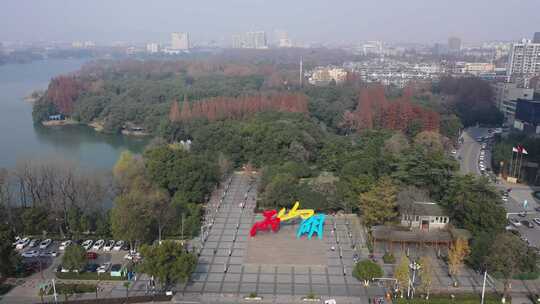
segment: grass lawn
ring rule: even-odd
[[[69,284],[59,283],[61,284],[56,284],[56,290],[58,294],[62,294],[66,293],[66,291],[71,294],[89,293],[96,292],[96,284]],[[53,288],[49,289],[49,295],[54,293]]]
[[[56,272],[56,276],[58,279],[71,280],[98,280],[98,276],[97,273],[87,272],[76,273],[72,272],[68,272],[64,273],[60,272]],[[99,280],[102,281],[122,281],[126,280],[126,277],[111,277],[109,273],[102,273],[100,274],[99,275]]]
[[[411,300],[403,299],[398,299],[395,303],[402,304],[464,304],[479,304],[481,299],[480,295],[474,294],[469,294],[455,295],[455,299],[451,299],[449,294],[442,295],[430,295],[429,300],[421,299],[415,299]],[[486,295],[484,303],[487,304],[501,304],[500,298],[494,295]],[[508,300],[507,303],[511,303]]]

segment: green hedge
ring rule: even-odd
[[[97,288],[96,284],[70,284],[60,283],[55,286],[57,294],[63,294],[67,291],[72,294],[89,293],[91,293],[96,292],[96,288]],[[53,294],[53,290],[52,287],[49,291],[49,295]]]
[[[540,273],[536,272],[530,272],[526,273],[522,273],[514,276],[513,279],[520,280],[535,280],[539,278],[540,277]]]
[[[394,303],[401,304],[479,304],[481,299],[480,295],[474,294],[468,294],[456,295],[453,300],[448,293],[443,295],[430,295],[429,300],[421,299],[419,298],[410,300],[406,299],[399,299]],[[486,295],[484,302],[486,304],[500,304],[501,302],[500,297],[493,295]],[[511,303],[508,300],[507,303]]]
[[[98,276],[97,273],[85,272],[80,273],[68,272],[64,273],[60,272],[57,272],[55,276],[59,279],[70,280],[98,280]],[[111,277],[109,273],[103,273],[99,274],[99,280],[102,281],[123,281],[128,279],[125,276],[123,277]]]

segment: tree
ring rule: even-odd
[[[470,251],[468,243],[465,239],[458,238],[453,244],[448,253],[448,260],[449,274],[453,276],[457,276],[463,264],[465,258],[469,255]]]
[[[64,268],[71,270],[82,270],[87,263],[86,254],[86,250],[82,246],[77,244],[73,244],[73,245],[66,248],[64,255],[62,258],[62,264]]]
[[[130,192],[117,196],[115,200],[115,204],[111,212],[111,227],[114,238],[128,241],[133,249],[134,241],[149,240],[151,231],[150,231],[152,219],[148,214],[148,202],[146,199],[146,192],[139,190],[132,190]]]
[[[353,272],[353,276],[360,280],[364,281],[364,284],[366,287],[369,286],[369,282],[375,278],[383,276],[383,271],[381,267],[376,263],[370,260],[364,260],[357,263],[354,268]]]
[[[172,241],[164,241],[160,244],[152,245],[153,246],[143,245],[141,248],[141,253],[144,258],[140,266],[140,271],[149,275],[156,277],[164,287],[166,287],[177,282],[186,282],[189,278],[191,274],[195,269],[197,262],[197,258],[192,254],[187,252],[184,247],[180,243]]]
[[[409,142],[406,136],[402,133],[398,131],[397,131],[388,139],[384,142],[384,150],[392,154],[397,156],[405,150],[409,148]]]
[[[426,293],[426,299],[429,299],[430,292],[433,280],[434,271],[433,266],[433,261],[431,257],[429,256],[423,256],[422,258],[421,256],[419,263],[421,266],[419,275],[420,277],[421,282],[420,289],[424,292]]]
[[[126,290],[126,302],[129,303],[129,289],[131,285],[131,282],[127,281],[123,283],[123,285]]]
[[[425,148],[429,151],[434,153],[439,152],[443,152],[443,143],[441,135],[439,133],[431,131],[425,131],[418,133],[414,138],[414,144]]]
[[[446,193],[441,203],[449,211],[449,215],[453,220],[454,225],[471,231],[473,235],[483,232],[488,232],[495,235],[502,231],[506,222],[506,212],[498,194],[487,178],[468,175],[463,176],[457,175],[450,179]]]
[[[12,244],[15,240],[13,232],[9,225],[4,223],[0,223],[0,275],[5,276],[12,275],[19,261],[19,258],[17,254],[14,250]]]
[[[399,291],[400,289],[401,297],[405,296],[404,295],[404,292],[407,287],[409,283],[410,277],[410,261],[408,257],[402,252],[400,260],[396,267],[394,271],[394,277],[397,281]]]
[[[510,286],[510,282],[513,277],[520,269],[521,258],[522,254],[527,252],[527,245],[516,236],[509,232],[505,232],[498,235],[495,239],[491,247],[490,253],[487,259],[487,266],[489,271],[500,275],[504,281],[503,299],[508,296]]]
[[[389,177],[382,177],[379,181],[371,190],[360,195],[359,205],[366,225],[370,226],[383,223],[397,216],[396,205],[397,188]]]

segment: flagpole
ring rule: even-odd
[[[523,151],[523,149],[521,153],[520,161],[518,169],[518,177],[517,175],[518,180],[519,180],[521,172],[522,165],[523,153],[524,155]]]
[[[512,154],[510,164],[509,172],[508,172],[510,177],[514,177],[512,176],[513,174],[513,169],[514,153],[514,149],[512,146]]]

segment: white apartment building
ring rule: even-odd
[[[232,47],[235,48],[259,49],[267,49],[268,47],[266,33],[263,31],[251,31],[253,32],[242,33],[244,34],[233,35],[233,40]]]
[[[189,34],[185,32],[175,32],[171,34],[171,49],[174,50],[189,50],[191,46],[190,47],[190,43]]]
[[[337,84],[343,83],[347,77],[347,72],[344,68],[336,67],[317,67],[312,71],[311,76],[308,80],[310,84],[315,85],[326,85],[333,81]]]
[[[513,80],[513,82],[518,82],[522,87],[529,87],[529,80],[535,76],[540,75],[540,43],[534,43],[529,40],[523,39],[521,43],[514,43],[511,49],[507,69],[507,75],[509,79]]]
[[[157,43],[149,43],[146,45],[146,49],[147,53],[151,53],[152,54],[160,52],[160,45]]]

